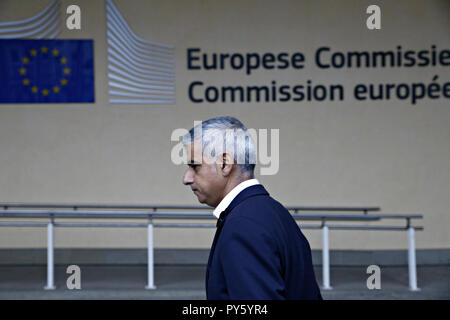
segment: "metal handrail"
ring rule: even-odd
[[[100,208],[109,209],[150,209],[157,210],[161,209],[188,210],[212,210],[213,208],[208,206],[188,205],[147,205],[111,204],[103,204],[75,203],[71,204],[39,203],[0,203],[0,207],[9,208],[68,208],[85,209],[89,208],[94,209],[102,209]],[[344,207],[310,206],[285,206],[286,209],[290,211],[326,211],[357,212],[371,212],[380,211],[380,207]]]
[[[153,223],[158,219],[216,219],[211,212],[172,212],[157,211],[161,209],[182,210],[213,209],[205,206],[151,205],[110,205],[88,204],[48,204],[42,203],[38,204],[22,203],[0,203],[4,209],[0,211],[0,218],[45,218],[49,219],[48,223],[33,221],[0,221],[0,227],[42,227],[47,226],[47,285],[44,289],[54,289],[54,264],[53,260],[54,250],[53,244],[54,236],[53,227],[148,227],[148,259],[147,263],[148,277],[147,289],[155,289],[154,281],[153,242],[153,227],[168,228],[213,228],[216,224],[204,223]],[[415,242],[414,235],[415,230],[423,230],[423,226],[411,226],[411,219],[423,219],[423,214],[368,214],[368,212],[381,210],[377,207],[285,207],[289,210],[293,210],[292,217],[296,220],[320,221],[322,225],[301,225],[300,229],[322,229],[322,255],[323,289],[332,289],[330,285],[329,256],[329,230],[365,230],[408,231],[408,254],[409,288],[414,291],[418,290],[416,276]],[[336,225],[328,225],[327,221],[363,221],[367,222],[378,221],[384,219],[405,219],[407,223],[404,227],[398,226]],[[96,218],[109,219],[113,218],[136,219],[146,219],[147,223],[113,222],[65,222],[55,221],[63,218]],[[351,212],[360,211],[365,213],[361,214],[298,213],[300,211],[347,211]],[[11,209],[9,208],[35,208],[33,209]],[[61,210],[68,207],[73,210]],[[87,208],[96,210],[78,210]],[[135,209],[132,211],[124,209]]]
[[[190,212],[166,212],[144,211],[119,211],[87,210],[20,210],[8,209],[6,210],[0,210],[0,217],[48,217],[85,218],[139,218],[174,219],[215,219],[212,213]],[[324,214],[300,214],[294,213],[292,215],[295,220],[326,220],[343,221],[378,220],[381,218],[377,215],[346,215]]]

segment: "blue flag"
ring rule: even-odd
[[[93,40],[15,40],[0,40],[0,103],[52,103],[95,102],[94,87]]]

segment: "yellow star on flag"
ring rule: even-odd
[[[23,84],[25,85],[29,85],[30,84],[30,80],[26,78],[24,79],[23,80]]]
[[[54,86],[53,89],[54,92],[57,93],[61,90],[60,89],[58,86]]]
[[[48,48],[44,46],[41,48],[42,53],[47,53],[48,52]]]
[[[71,72],[70,68],[64,68],[63,72],[65,73],[63,74],[70,74],[70,70]]]
[[[34,49],[33,48],[30,52],[31,57],[32,56],[36,56],[37,55],[37,51]]]
[[[45,89],[43,89],[42,92],[43,95],[46,96],[49,94],[49,90]]]
[[[27,72],[26,68],[23,68],[23,67],[19,69],[20,74],[22,75],[26,74],[26,70]]]
[[[27,57],[24,57],[22,60],[23,63],[26,64],[30,61],[29,60]]]
[[[34,85],[31,89],[31,90],[33,93],[37,93],[38,92],[38,88],[35,86]]]
[[[66,64],[67,63],[67,59],[64,57],[63,56],[60,60],[60,61],[62,64]]]
[[[66,85],[68,83],[67,79],[61,79],[61,81],[60,81],[62,85]]]
[[[59,51],[56,49],[55,48],[52,52],[52,53],[54,56],[58,56],[59,55]]]

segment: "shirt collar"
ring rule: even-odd
[[[216,218],[219,218],[221,213],[230,205],[233,200],[240,192],[249,187],[255,185],[260,184],[258,180],[256,179],[250,179],[245,181],[244,181],[239,184],[230,191],[222,200],[219,204],[214,210],[213,213]]]

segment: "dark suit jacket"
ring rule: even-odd
[[[218,221],[217,229],[211,249],[206,274],[206,289],[207,299],[215,300],[228,299],[322,299],[314,274],[312,263],[310,246],[291,214],[278,202],[271,197],[262,185],[255,185],[242,190],[223,213]]]

